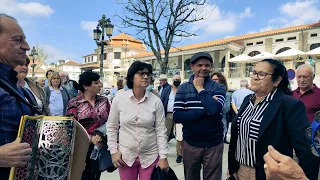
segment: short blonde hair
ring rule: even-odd
[[[51,86],[53,85],[51,85],[51,81],[54,77],[58,77],[60,80],[59,86],[58,86],[60,89],[61,85],[61,78],[59,72],[55,72],[52,74],[53,75],[49,77],[48,85]]]

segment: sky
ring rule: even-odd
[[[98,21],[104,13],[108,17],[115,26],[113,35],[117,35],[121,32],[127,32],[130,34],[136,34],[133,29],[120,29],[120,25],[116,15],[124,12],[122,6],[117,3],[119,0],[34,0],[0,0],[0,13],[5,13],[14,17],[18,20],[24,31],[28,42],[31,47],[38,45],[43,47],[48,54],[53,57],[46,62],[55,62],[61,59],[82,62],[82,56],[92,53],[97,46],[93,38],[92,31],[97,25]],[[316,22],[320,21],[320,1],[318,0],[250,0],[209,0],[207,4],[200,10],[204,13],[205,20],[190,24],[186,29],[197,33],[199,36],[185,39],[173,46],[178,46],[191,44],[219,39],[251,33]]]

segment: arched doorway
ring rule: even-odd
[[[278,54],[288,50],[292,48],[289,47],[284,47],[280,49],[274,54]]]
[[[225,60],[226,56],[224,56],[221,62],[221,71],[222,73],[225,66]],[[229,68],[234,67],[236,67],[236,63],[233,63],[229,62]],[[232,54],[230,54],[230,59],[234,57],[236,57]]]

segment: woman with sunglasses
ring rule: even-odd
[[[151,175],[154,168],[157,164],[162,170],[167,171],[169,168],[167,158],[169,152],[165,124],[164,109],[161,100],[154,94],[146,90],[150,82],[152,71],[152,66],[143,62],[137,61],[130,66],[127,75],[127,85],[129,90],[119,93],[113,100],[109,117],[107,123],[108,146],[111,153],[114,166],[119,168],[120,180],[135,180],[139,178],[141,180],[150,180]]]
[[[318,168],[310,149],[311,142],[307,139],[305,131],[309,126],[309,124],[304,105],[302,102],[290,96],[291,92],[287,73],[286,69],[279,61],[271,59],[265,59],[256,64],[251,75],[251,90],[255,93],[245,98],[237,116],[233,121],[231,129],[231,138],[228,156],[228,172],[227,176],[233,176],[237,179],[241,180],[266,179],[263,156],[268,152],[268,146],[272,145],[279,153],[292,157],[294,149],[296,153],[300,164],[309,179],[317,179]]]

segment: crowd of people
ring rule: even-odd
[[[30,60],[25,53],[30,50],[23,31],[14,18],[0,13],[0,156],[0,174],[2,179],[8,179],[10,168],[24,166],[28,161],[32,150],[29,144],[20,142],[16,137],[19,129],[20,117],[26,115],[69,116],[80,123],[89,134],[91,143],[88,148],[85,167],[82,173],[82,180],[100,180],[101,172],[96,154],[98,149],[107,148],[110,153],[113,167],[119,170],[120,180],[149,180],[155,167],[159,167],[164,173],[170,170],[168,160],[169,148],[168,143],[174,135],[177,141],[176,149],[177,153],[176,162],[183,163],[185,180],[200,180],[200,171],[204,180],[217,180],[222,178],[222,166],[224,143],[229,144],[227,179],[248,180],[259,179],[307,179],[316,180],[318,175],[320,159],[312,153],[312,144],[306,135],[306,131],[314,120],[316,113],[320,111],[320,90],[313,82],[315,75],[314,67],[308,64],[297,67],[297,89],[291,91],[286,68],[277,60],[265,59],[255,64],[250,76],[251,82],[241,80],[240,89],[234,92],[229,92],[227,78],[220,72],[212,72],[214,60],[209,53],[201,52],[194,54],[190,60],[190,66],[194,74],[183,84],[180,75],[173,75],[171,86],[165,74],[160,75],[160,85],[156,91],[151,65],[140,61],[132,63],[125,78],[117,81],[117,87],[111,91],[112,99],[100,95],[103,87],[99,74],[93,72],[83,72],[79,77],[78,83],[69,79],[67,72],[56,72],[49,70],[44,78],[35,79],[27,77]],[[27,99],[36,109],[32,108],[17,98],[10,89]],[[226,139],[230,121],[231,123],[231,136],[230,142]],[[296,155],[299,165],[291,158]]]

